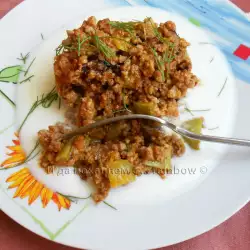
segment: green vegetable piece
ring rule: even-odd
[[[21,70],[22,67],[20,65],[17,65],[13,66],[7,67],[1,70],[0,73],[0,82],[10,82],[17,83]]]
[[[111,187],[114,188],[124,185],[125,185],[131,182],[135,181],[136,178],[133,172],[133,167],[131,163],[130,164],[128,160],[115,160],[117,161],[110,162],[109,166],[108,164],[109,170],[108,176],[110,183]]]
[[[147,102],[149,103],[143,102],[135,102],[134,105],[135,112],[139,114],[152,115],[154,115],[156,106],[154,103]]]
[[[197,118],[196,118],[189,120],[185,121],[182,125],[182,127],[186,129],[191,132],[198,134],[201,134],[201,132],[203,124],[203,118],[201,117]],[[201,141],[192,139],[185,137],[183,137],[187,144],[192,148],[196,150],[199,150],[200,148],[200,142]]]
[[[64,145],[61,150],[56,157],[56,161],[59,162],[67,162],[69,159],[71,154],[73,141],[72,139],[70,140],[64,144]]]
[[[166,150],[165,155],[164,161],[163,162],[155,161],[146,161],[145,164],[146,166],[158,168],[163,169],[169,171],[167,170],[171,170],[172,166],[171,168],[171,150],[169,147],[169,150]]]

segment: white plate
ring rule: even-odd
[[[249,181],[250,171],[246,164],[250,158],[247,149],[202,143],[202,149],[199,153],[188,150],[184,157],[175,161],[176,171],[164,181],[153,175],[140,177],[134,184],[112,191],[107,200],[119,210],[115,211],[103,204],[95,206],[89,201],[80,201],[76,204],[72,203],[69,210],[63,210],[59,213],[52,200],[44,210],[41,205],[40,197],[29,207],[26,199],[10,199],[16,190],[7,190],[9,183],[1,182],[0,198],[2,210],[19,223],[42,236],[72,246],[95,249],[138,249],[153,248],[176,243],[195,236],[212,228],[228,218],[249,200]],[[189,53],[193,61],[194,71],[202,80],[202,85],[189,92],[186,101],[190,109],[202,109],[213,108],[208,112],[196,113],[206,118],[207,127],[220,127],[216,130],[203,130],[208,134],[219,134],[225,136],[239,136],[245,138],[249,137],[247,131],[250,121],[245,117],[249,87],[241,81],[236,84],[224,56],[211,44],[201,45],[200,42],[212,42],[202,30],[176,14],[143,7],[113,9],[97,12],[96,10],[110,7],[110,3],[98,1],[90,6],[85,3],[83,14],[81,1],[60,1],[55,19],[54,13],[57,2],[41,1],[25,1],[0,22],[1,33],[7,35],[0,41],[1,67],[17,64],[16,58],[20,52],[32,51],[28,65],[33,57],[37,57],[29,73],[35,75],[31,81],[18,86],[16,95],[12,83],[1,83],[1,87],[17,104],[17,114],[5,100],[1,99],[1,117],[5,117],[1,129],[14,122],[18,125],[30,108],[36,96],[49,90],[53,84],[53,50],[63,38],[65,29],[77,27],[86,16],[94,15],[100,18],[109,17],[113,19],[142,19],[147,16],[151,16],[158,22],[170,19],[176,22],[178,34],[191,42]],[[24,166],[30,168],[35,179],[56,192],[78,196],[86,196],[89,192],[88,187],[74,174],[55,176],[45,174],[37,166],[36,160]],[[62,109],[59,113],[56,105],[51,109],[45,110],[41,108],[28,120],[21,133],[21,145],[28,153],[33,145],[37,131],[63,118]],[[4,151],[4,146],[12,144],[14,128],[10,128],[1,135],[1,152]],[[20,24],[26,27],[22,32],[13,26],[19,16]],[[2,171],[4,180],[12,173],[17,173],[17,169]],[[33,7],[32,17],[24,16]],[[217,96],[227,78],[226,84],[221,95]],[[190,116],[186,112],[181,115],[184,120]],[[1,153],[1,160],[7,158]],[[81,212],[87,203],[89,206]],[[45,39],[41,40],[40,32]],[[46,17],[40,13],[46,12]],[[79,16],[76,21],[75,16]]]

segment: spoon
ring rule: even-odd
[[[96,122],[77,129],[69,133],[64,135],[63,139],[69,139],[73,137],[74,136],[83,134],[87,132],[92,129],[116,122],[124,120],[138,119],[142,119],[154,121],[160,123],[164,126],[168,127],[169,128],[175,132],[185,137],[196,140],[220,143],[233,145],[248,146],[250,147],[250,140],[223,137],[206,135],[200,134],[196,134],[185,129],[179,126],[177,126],[170,122],[161,118],[153,116],[140,114],[132,114],[130,115],[125,115],[109,118],[102,120]]]

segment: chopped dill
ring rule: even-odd
[[[58,108],[60,111],[61,105],[61,97],[59,97],[58,104]]]
[[[85,42],[91,38],[89,37],[82,38],[84,39],[81,41],[80,35],[78,35],[77,40],[77,48],[79,58],[81,55],[81,48],[84,42]]]
[[[56,49],[56,56],[57,56],[61,53],[64,48],[64,47],[61,43]]]
[[[189,109],[189,111],[194,112],[203,112],[210,111],[212,109],[210,108],[211,109],[207,109],[195,110]]]
[[[134,29],[134,25],[139,22],[123,22],[115,21],[111,21],[109,22],[110,26],[112,26],[114,28],[118,29],[123,30],[131,34],[133,34]]]
[[[31,81],[29,80],[35,76],[33,75],[21,81],[20,84],[25,83],[23,82]]]
[[[20,132],[23,126],[27,120],[30,115],[40,106],[42,106],[44,108],[49,108],[52,104],[52,103],[58,99],[58,95],[55,90],[55,86],[47,95],[43,94],[39,100],[38,96],[37,99],[33,104],[29,111],[25,117],[18,130],[18,132]]]
[[[115,56],[115,52],[108,46],[96,35],[93,36],[94,43],[97,49],[107,58],[111,58]]]
[[[28,73],[30,69],[36,58],[34,58],[28,67],[24,74],[25,77]]]
[[[125,99],[123,94],[123,108],[118,110],[114,110],[113,112],[114,114],[119,112],[123,112],[127,111],[127,112],[131,113],[133,112],[129,109],[128,108],[126,102],[125,104]]]
[[[210,65],[214,60],[214,57],[212,57],[210,61]]]
[[[21,57],[16,59],[19,60],[23,62],[23,64],[26,64],[27,59],[29,58],[30,53],[27,53],[24,57],[22,53],[21,52],[20,56]]]
[[[193,117],[194,115],[190,109],[185,105],[185,106],[184,110],[191,114]]]
[[[165,77],[164,66],[164,62],[160,57],[154,48],[152,48],[152,51],[154,55],[156,64],[159,71],[160,71],[162,78],[162,79],[165,83]]]
[[[107,202],[105,201],[103,201],[103,203],[115,210],[119,210]]]
[[[42,33],[41,32],[41,37],[43,41],[44,39],[44,37]]]
[[[16,104],[4,93],[1,89],[0,91],[1,95],[5,97],[5,99],[11,103],[15,108],[16,106]]]
[[[220,91],[217,96],[218,98],[220,96],[226,85],[228,78],[227,76],[225,80],[225,81]]]
[[[215,130],[219,128],[219,126],[212,128],[206,128],[211,131],[211,130]]]

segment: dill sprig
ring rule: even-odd
[[[228,78],[228,76],[225,80],[225,81],[220,91],[217,96],[218,98],[220,96],[226,85]]]
[[[191,114],[193,117],[194,115],[190,109],[185,105],[185,106],[184,110]]]
[[[60,111],[61,105],[61,97],[59,97],[58,104],[58,108]]]
[[[29,111],[25,117],[18,130],[19,133],[30,115],[40,106],[42,106],[44,108],[49,108],[52,104],[52,103],[58,99],[58,94],[56,93],[55,86],[47,95],[43,94],[39,100],[38,96],[37,99],[33,104]]]
[[[115,52],[101,40],[99,36],[95,35],[93,37],[94,43],[97,49],[107,58],[111,58],[115,56]]]
[[[25,82],[30,81],[32,77],[33,79],[34,75],[31,76],[21,81],[19,84],[21,84]]]
[[[163,59],[160,58],[160,57],[154,48],[152,48],[152,50],[155,60],[157,67],[161,74],[162,78],[162,79],[165,83],[165,76],[164,67],[164,63]]]
[[[77,48],[79,58],[81,55],[81,48],[84,43],[85,42],[91,38],[89,36],[82,39],[84,40],[81,41],[80,35],[78,35],[77,40]]]
[[[107,202],[105,201],[103,201],[104,204],[115,210],[119,210]]]
[[[19,60],[23,62],[23,64],[26,64],[27,59],[29,58],[30,53],[27,53],[24,57],[22,53],[21,52],[20,56],[21,57],[16,59]]]
[[[1,89],[0,92],[2,95],[3,96],[4,96],[6,100],[8,100],[15,108],[16,106],[16,104],[4,93]]]
[[[139,22],[123,22],[115,21],[111,21],[109,22],[110,26],[112,26],[114,28],[118,29],[123,30],[131,34],[133,34],[134,29],[134,25]]]
[[[219,126],[212,128],[206,128],[209,130],[215,130],[219,128]]]
[[[118,110],[114,110],[113,112],[114,114],[119,112],[123,112],[128,111],[126,112],[132,113],[132,112],[129,108],[128,110],[128,105],[126,104],[124,94],[122,94],[123,106],[123,108]]]
[[[189,109],[189,111],[194,112],[204,112],[211,111],[211,107],[210,109],[206,109],[196,110]]]
[[[65,47],[61,44],[56,48],[55,52],[56,50],[56,55],[57,57],[60,53],[61,55],[61,53],[64,48]]]
[[[24,74],[25,77],[28,73],[36,58],[37,57],[35,57],[30,64]]]

